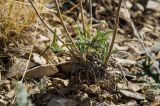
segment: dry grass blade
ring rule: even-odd
[[[105,65],[107,65],[109,60],[109,58],[111,54],[113,47],[116,35],[117,35],[119,22],[120,11],[121,5],[123,0],[119,0],[119,3],[116,15],[116,19],[115,22],[116,20],[115,24],[115,28],[112,39],[111,44],[109,49],[108,54],[105,60]]]

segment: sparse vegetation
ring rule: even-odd
[[[33,10],[29,8],[31,7],[30,6],[22,3],[18,3],[14,0],[10,0],[4,1],[6,0],[0,0],[0,23],[1,21],[0,28],[0,32],[3,36],[5,38],[9,40],[11,37],[12,39],[12,40],[17,37],[17,38],[22,34],[24,30],[27,30],[34,21],[35,18],[35,14]]]
[[[61,105],[85,106],[85,104],[104,105],[130,105],[131,102],[134,105],[154,105],[156,102],[159,106],[159,80],[160,66],[159,61],[160,55],[159,48],[152,45],[158,42],[160,29],[159,26],[159,14],[156,9],[149,5],[150,1],[156,3],[156,1],[148,0],[143,3],[138,0],[134,1],[130,0],[125,1],[121,0],[116,1],[114,0],[70,0],[68,1],[62,0],[0,0],[0,98],[0,105],[9,106],[7,105],[26,106],[40,106]],[[15,79],[17,83],[12,84]],[[114,47],[115,52],[112,52]]]

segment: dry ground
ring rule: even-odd
[[[160,106],[160,87],[159,83],[160,81],[159,77],[160,71],[159,67],[160,53],[160,4],[160,0],[125,0],[126,7],[122,5],[120,13],[120,20],[118,32],[111,57],[107,68],[101,67],[95,54],[88,56],[88,63],[86,63],[78,57],[71,57],[66,47],[62,47],[64,51],[55,51],[55,48],[51,45],[54,38],[54,34],[51,30],[56,30],[59,38],[64,41],[67,39],[65,30],[62,26],[56,10],[54,2],[48,4],[42,0],[34,0],[33,4],[37,9],[43,19],[51,29],[50,31],[44,24],[31,5],[27,0],[0,0],[0,106],[25,106],[29,106],[29,104],[24,104],[30,100],[36,106],[117,106]],[[116,11],[118,4],[118,0],[93,0],[91,5],[92,7],[92,27],[91,34],[96,34],[97,30],[106,31],[110,29],[114,29]],[[83,24],[80,12],[80,8],[78,4],[78,0],[60,0],[60,8],[64,22],[72,38],[76,41],[77,34],[76,29],[78,25],[82,29]],[[90,20],[90,9],[89,0],[83,0],[85,26],[88,28]],[[14,84],[19,81],[23,81],[23,86]],[[63,45],[59,40],[57,45]],[[24,101],[23,105],[18,103]],[[23,78],[24,72],[26,77]]]

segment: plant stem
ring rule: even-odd
[[[65,30],[67,34],[67,36],[71,42],[77,53],[78,52],[79,54],[79,50],[74,42],[71,37],[68,30],[65,25],[63,20],[62,17],[59,7],[58,0],[55,0],[55,2],[58,14],[63,27],[64,27]]]
[[[90,30],[89,34],[91,37],[92,25],[92,0],[89,0],[90,10]]]
[[[37,9],[34,5],[31,0],[29,0],[29,1],[31,5],[35,11],[37,15],[41,21],[47,28],[47,29],[53,33],[54,35],[54,32],[47,24],[43,19]],[[61,44],[65,44],[64,43],[57,35],[58,40],[63,43]]]
[[[104,62],[107,67],[107,65],[109,60],[113,47],[116,35],[117,35],[119,22],[119,18],[121,5],[123,0],[119,0],[119,3],[118,8],[116,14],[115,27],[115,28],[112,39],[110,47],[106,58],[105,57],[105,62]]]
[[[84,34],[86,35],[85,23],[84,18],[83,8],[82,1],[84,0],[80,0],[80,5],[81,15],[83,28]]]

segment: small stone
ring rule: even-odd
[[[125,51],[117,51],[116,53],[111,56],[123,59],[128,57],[129,55],[129,53]]]
[[[84,100],[88,98],[88,94],[86,93],[85,93],[81,95],[81,100]]]
[[[141,11],[144,11],[144,8],[141,4],[137,3],[136,4],[137,8]]]
[[[88,85],[86,84],[82,84],[79,88],[80,90],[84,90],[88,88]]]
[[[102,98],[105,99],[108,97],[109,97],[109,93],[107,91],[103,91],[103,93],[101,95]]]
[[[100,86],[96,85],[91,85],[86,89],[86,93],[93,94],[98,93],[100,90]]]
[[[129,11],[124,8],[121,8],[120,13],[120,18],[121,18],[128,22],[128,17],[130,17],[130,13],[128,12]]]
[[[105,101],[101,103],[97,103],[96,106],[117,106],[112,103],[108,103]],[[119,106],[119,105],[118,104],[118,106]]]
[[[58,78],[53,78],[52,83],[54,85],[58,84],[62,84],[63,86],[67,87],[69,83],[69,80],[65,80]]]
[[[46,59],[38,54],[34,53],[33,54],[33,61],[39,64],[43,65],[47,63]]]
[[[13,98],[15,94],[15,90],[11,90],[13,91],[8,92],[5,96],[9,98],[9,99]]]
[[[155,40],[159,38],[159,34],[151,32],[148,34],[150,38],[155,39]]]
[[[0,100],[0,106],[7,106],[8,102],[1,99]]]
[[[136,101],[131,101],[127,103],[126,106],[137,106],[138,105]]]
[[[132,6],[133,6],[131,2],[127,0],[125,3],[127,8],[132,8]]]
[[[96,106],[96,103],[93,101],[90,100],[86,101],[83,103],[79,105],[81,106]]]
[[[146,8],[149,9],[157,11],[160,11],[160,3],[157,1],[149,0],[147,4]]]
[[[132,98],[138,100],[142,100],[146,99],[145,95],[132,91],[122,90],[120,90],[120,93],[124,96],[130,98]]]

